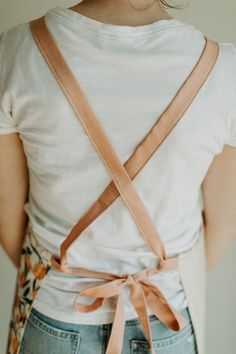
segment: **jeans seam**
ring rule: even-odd
[[[39,320],[34,317],[30,317],[28,320],[31,324],[35,326],[40,330],[45,332],[53,336],[58,337],[65,340],[76,339],[78,340],[80,338],[80,334],[79,332],[75,333],[76,332],[71,332],[65,333],[65,331],[56,329],[56,327],[54,330],[53,326],[44,324]],[[53,328],[50,328],[51,327]],[[60,332],[62,333],[59,333]]]
[[[153,340],[153,344],[155,348],[159,348],[170,347],[179,343],[186,339],[190,335],[194,335],[194,333],[192,327],[193,326],[186,326],[188,327],[184,328],[184,332],[178,333],[171,338]],[[136,344],[136,347],[148,349],[149,348],[149,344],[147,341],[143,340],[133,339],[132,342],[132,348],[134,343]]]
[[[138,318],[133,318],[135,319],[131,319],[126,321],[126,325],[127,327],[131,327],[136,326],[140,324],[140,319]],[[162,322],[155,316],[157,315],[151,314],[153,315],[149,315],[149,319],[150,323],[158,321],[161,325]],[[190,317],[188,316],[189,318],[185,318],[190,322]]]
[[[81,341],[81,336],[79,332],[78,335],[78,336],[76,340],[73,340],[72,349],[72,354],[79,354],[79,352]]]
[[[108,324],[103,324],[103,344],[102,353],[104,353],[105,354],[108,344],[111,332],[112,326],[112,324],[110,323]]]

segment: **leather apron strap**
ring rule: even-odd
[[[151,250],[159,257],[161,261],[165,261],[167,257],[164,246],[152,220],[133,183],[132,179],[144,165],[171,130],[183,114],[197,93],[209,74],[215,63],[218,52],[218,47],[217,43],[206,38],[206,44],[203,52],[196,66],[192,72],[189,78],[181,88],[159,122],[158,131],[155,125],[153,129],[147,136],[135,152],[135,160],[130,163],[130,175],[120,161],[114,149],[102,127],[96,117],[84,93],[58,48],[52,35],[47,28],[44,16],[30,22],[30,29],[39,48],[49,66],[81,123],[100,157],[112,178],[118,194],[120,195],[130,212],[141,233]],[[69,234],[65,241],[61,246],[61,264],[66,264],[66,251],[75,239],[75,235]]]

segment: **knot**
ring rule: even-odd
[[[135,281],[135,279],[132,274],[126,273],[128,274],[124,274],[120,276],[122,277],[120,278],[125,279],[125,285],[132,285]]]
[[[84,304],[77,302],[77,297],[74,304],[76,309],[83,312],[91,312],[97,309],[103,305],[104,300],[116,296],[115,307],[115,314],[110,337],[106,351],[106,354],[121,354],[125,325],[125,308],[123,300],[123,290],[126,285],[130,285],[130,300],[137,313],[151,348],[151,354],[155,354],[155,350],[153,346],[152,334],[149,319],[147,306],[151,309],[151,310],[166,326],[175,331],[181,330],[186,324],[187,320],[170,305],[162,292],[148,280],[148,275],[154,274],[159,271],[155,268],[148,268],[133,274],[112,275],[114,278],[104,284],[82,290],[79,295],[86,296],[91,296],[96,299],[90,304]]]
[[[159,261],[158,268],[159,271],[165,271],[174,270],[178,268],[178,255],[175,256],[171,257],[169,257],[164,259],[160,259]]]
[[[52,269],[54,269],[58,271],[65,272],[68,270],[68,266],[66,262],[61,262],[60,258],[57,257],[53,255],[51,257],[51,265]]]

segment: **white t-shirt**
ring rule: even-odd
[[[59,255],[59,246],[79,219],[94,202],[110,182],[111,178],[46,63],[34,41],[27,22],[13,26],[1,33],[0,82],[0,134],[19,132],[26,153],[30,175],[30,186],[29,201],[24,206],[39,240],[52,254]],[[136,27],[105,24],[82,15],[69,9],[57,6],[46,12],[46,22],[66,60],[73,71],[123,164],[130,157],[136,147],[157,120],[193,68],[202,52],[205,42],[203,33],[191,25],[176,19],[163,20]],[[214,156],[221,152],[225,144],[236,146],[236,47],[231,43],[222,41],[218,60],[209,77],[190,107],[161,146],[135,178],[134,183],[151,216],[162,239],[168,255],[175,255],[188,249],[197,241],[203,220],[202,215],[201,185]],[[149,266],[156,266],[158,259],[147,246],[127,208],[119,196],[82,234],[69,250],[68,259],[70,265],[114,273],[133,273]],[[112,305],[107,299],[102,307],[92,313],[84,313],[74,310],[73,303],[80,290],[103,283],[104,280],[69,276],[50,270],[42,285],[34,305],[41,312],[56,319],[68,322],[95,324],[112,322],[115,314]],[[177,309],[185,307],[187,303],[178,270],[158,273],[149,279],[164,293],[171,304]],[[128,285],[125,289],[126,319],[138,317],[129,299]],[[80,302],[90,303],[93,299],[80,296]]]

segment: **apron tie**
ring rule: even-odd
[[[121,354],[123,344],[123,340],[125,325],[125,316],[123,296],[123,289],[127,284],[130,288],[130,299],[137,313],[149,342],[151,350],[151,354],[156,354],[153,346],[151,328],[147,308],[149,307],[154,314],[169,328],[174,331],[180,331],[187,323],[186,318],[171,306],[161,291],[148,280],[148,276],[152,275],[160,271],[154,268],[147,268],[134,274],[115,275],[115,278],[104,284],[82,290],[75,299],[74,306],[77,310],[84,312],[91,312],[102,306],[105,299],[113,297],[116,297],[114,322],[113,320],[112,329],[107,348],[106,354]],[[91,296],[95,298],[94,302],[90,304],[83,304],[78,302],[78,298],[80,295],[85,296]]]

